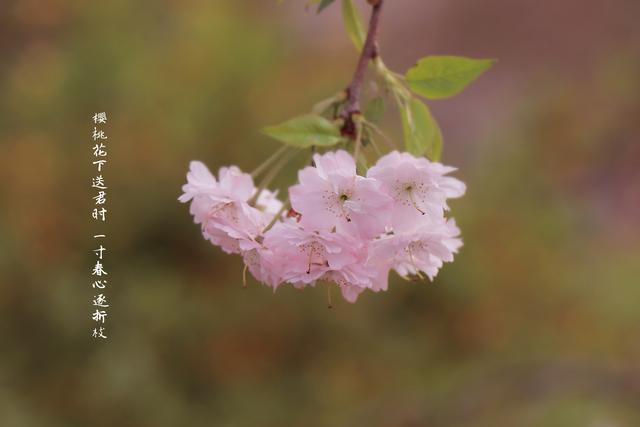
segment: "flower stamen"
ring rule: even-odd
[[[409,185],[406,189],[410,201],[413,207],[424,216],[426,214],[426,212],[419,208],[417,203],[414,198],[413,193],[413,187]]]

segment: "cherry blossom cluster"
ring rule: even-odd
[[[201,225],[204,238],[228,253],[240,253],[247,268],[257,280],[274,289],[285,282],[299,289],[323,281],[335,283],[347,301],[354,302],[364,290],[387,291],[389,271],[394,270],[402,277],[427,277],[432,281],[445,261],[450,263],[462,244],[455,221],[446,217],[447,199],[461,197],[465,191],[465,183],[446,175],[456,169],[396,150],[384,156],[362,176],[357,174],[355,160],[345,151],[340,150],[314,156],[314,165],[298,171],[299,182],[289,188],[290,209],[284,208],[276,193],[255,187],[252,177],[235,166],[221,168],[216,179],[202,162],[192,161],[180,202],[191,202],[190,211],[196,223]]]

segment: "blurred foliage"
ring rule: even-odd
[[[8,0],[0,13],[0,183],[0,343],[0,425],[5,426],[374,426],[640,426],[640,347],[638,302],[640,269],[640,145],[639,56],[628,52],[603,53],[590,72],[573,77],[550,67],[514,89],[507,117],[493,117],[487,132],[475,134],[480,148],[455,150],[463,143],[448,139],[444,162],[461,166],[458,176],[469,184],[469,194],[452,206],[466,243],[456,263],[446,266],[434,284],[394,281],[388,293],[363,295],[356,305],[341,303],[327,311],[323,289],[271,291],[252,282],[248,290],[241,289],[241,263],[204,242],[184,207],[177,202],[189,159],[199,158],[215,169],[231,162],[249,171],[278,146],[256,130],[301,112],[346,84],[353,60],[329,61],[319,57],[292,31],[290,11],[303,6],[292,1],[278,8],[274,2],[193,1],[88,2]],[[106,171],[111,216],[103,229],[90,222],[90,115],[103,110],[108,112],[109,166]],[[111,304],[106,343],[90,340],[90,273],[95,232],[108,234],[105,268],[109,271]],[[277,182],[283,189],[307,158],[300,157]],[[499,87],[504,76],[488,74],[486,80]],[[335,49],[354,59],[347,41]],[[507,70],[510,58],[500,58]]]

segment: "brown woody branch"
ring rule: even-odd
[[[353,119],[353,116],[360,113],[360,99],[365,76],[369,62],[378,56],[378,35],[379,21],[384,0],[368,0],[368,3],[372,5],[372,11],[367,34],[363,48],[356,68],[352,79],[346,90],[347,98],[341,114],[344,124],[341,131],[344,136],[348,136],[352,138],[356,138],[356,126]]]

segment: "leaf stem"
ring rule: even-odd
[[[329,108],[335,105],[338,105],[342,103],[347,99],[347,95],[345,91],[342,91],[327,99],[320,101],[314,105],[311,111],[312,114],[320,115]]]

